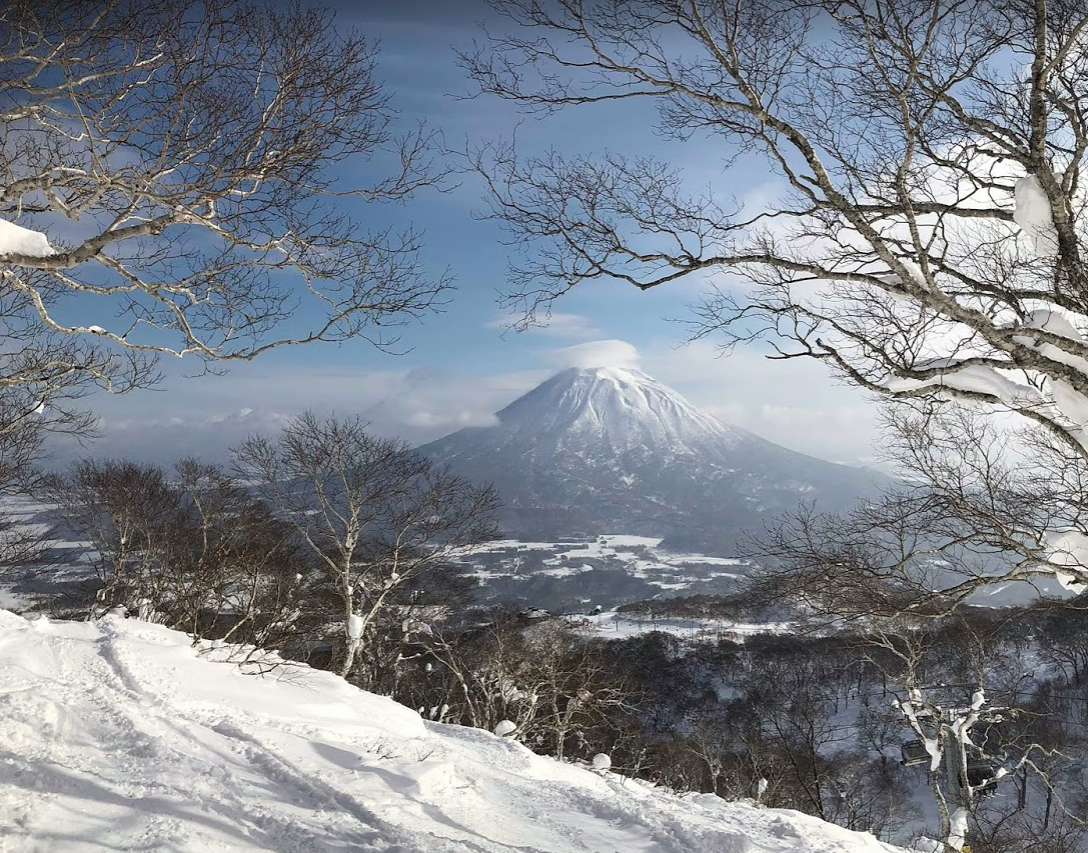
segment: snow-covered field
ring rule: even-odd
[[[666,588],[686,588],[692,584],[715,578],[737,579],[744,576],[749,563],[745,560],[666,551],[660,548],[661,538],[619,534],[608,534],[589,539],[558,542],[536,542],[511,539],[497,540],[475,548],[465,560],[469,563],[476,562],[478,576],[486,578],[502,574],[516,574],[519,561],[534,553],[540,554],[546,568],[540,570],[540,574],[567,575],[593,568],[585,562],[591,560],[613,561],[624,566],[632,575]],[[501,555],[501,564],[507,571],[490,569],[482,564],[480,558],[486,555]]]
[[[642,635],[652,631],[658,631],[689,640],[742,642],[746,638],[756,634],[789,632],[794,626],[791,622],[747,622],[710,618],[652,617],[614,611],[603,611],[596,614],[585,616],[567,616],[567,620],[579,632],[604,639],[623,639]]]
[[[348,853],[487,853],[491,851],[579,853],[886,853],[895,848],[802,814],[722,801],[712,795],[677,796],[622,777],[536,756],[520,744],[482,731],[431,723],[389,700],[356,690],[334,675],[293,666],[259,676],[222,660],[226,649],[200,653],[185,635],[154,625],[111,617],[93,623],[31,620],[0,610],[0,849],[5,853],[111,851]]]
[[[599,604],[606,609],[623,603],[661,596],[728,593],[734,591],[751,570],[750,564],[744,560],[670,551],[661,547],[661,538],[619,534],[611,534],[587,538],[552,541],[499,540],[473,549],[462,558],[462,564],[481,586],[498,597],[548,609],[583,609]]]

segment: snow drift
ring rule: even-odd
[[[261,676],[213,659],[225,651],[191,648],[188,637],[155,625],[109,617],[94,624],[31,620],[0,610],[0,851],[20,851],[251,851],[429,853],[512,851],[523,853],[704,853],[888,853],[893,847],[801,814],[723,801],[709,795],[678,797],[610,773],[590,770],[536,756],[517,743],[486,732],[430,723],[392,701],[356,690],[335,676],[299,666]]]

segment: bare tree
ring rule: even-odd
[[[565,621],[552,619],[531,623],[509,612],[488,613],[488,624],[468,626],[460,632],[435,632],[420,640],[432,665],[429,703],[440,719],[491,730],[502,720],[514,723],[513,736],[537,751],[563,760],[575,756],[586,758],[623,734],[622,712],[632,709],[631,681],[611,664],[602,646],[577,635]]]
[[[808,505],[784,516],[749,541],[747,552],[763,561],[765,591],[803,601],[816,613],[835,619],[862,619],[908,611],[917,616],[946,614],[983,593],[1019,587],[1023,595],[1060,592],[1055,580],[1075,591],[1080,591],[1080,539],[1088,529],[1086,470],[1032,439],[1017,442],[991,417],[959,408],[921,401],[891,406],[885,416],[885,457],[903,476],[893,489],[845,514],[823,515]]]
[[[307,554],[299,549],[292,530],[221,468],[189,459],[178,463],[173,478],[161,467],[114,461],[81,461],[66,475],[53,477],[47,487],[72,532],[85,540],[99,579],[85,608],[93,617],[118,607],[138,616],[189,632],[194,638],[216,638],[279,647],[294,634],[304,588],[298,579],[307,566]]]
[[[299,4],[258,7],[234,0],[150,0],[34,3],[15,0],[0,7],[0,119],[6,130],[0,149],[0,314],[6,342],[0,353],[0,435],[31,416],[50,428],[83,433],[91,425],[72,402],[97,384],[117,393],[156,381],[156,359],[164,354],[195,359],[209,369],[284,345],[362,337],[382,348],[393,343],[388,330],[431,309],[450,282],[425,276],[417,258],[418,235],[354,221],[336,202],[344,196],[375,202],[403,200],[438,178],[431,159],[432,135],[425,127],[399,138],[392,131],[393,110],[376,74],[377,42],[333,22],[330,12]],[[361,181],[345,180],[348,165]]]
[[[164,580],[160,567],[165,555],[165,545],[180,510],[180,497],[170,484],[165,471],[160,467],[112,460],[98,461],[85,460],[74,464],[67,475],[54,477],[48,484],[48,494],[74,533],[89,544],[89,554],[98,576],[93,602],[89,607],[90,615],[100,615],[115,607],[149,616],[156,601],[162,602],[156,590]]]
[[[477,619],[468,618],[468,624],[453,624],[442,628],[436,625],[421,639],[422,653],[416,657],[424,668],[425,677],[419,680],[420,691],[417,699],[425,712],[442,721],[491,730],[502,720],[511,720],[521,731],[532,716],[534,708],[527,692],[519,688],[516,673],[524,657],[524,627],[515,614],[504,612],[478,614]]]
[[[774,0],[764,3],[709,0],[492,0],[505,25],[463,60],[481,90],[542,112],[623,100],[649,100],[660,105],[660,131],[681,141],[698,134],[722,141],[727,157],[762,153],[789,191],[768,206],[742,211],[715,185],[701,194],[686,193],[680,171],[666,163],[611,154],[592,159],[555,153],[522,160],[501,143],[476,151],[473,162],[489,182],[492,212],[528,252],[514,271],[512,299],[528,316],[579,283],[611,277],[645,290],[691,275],[734,274],[697,312],[696,335],[716,333],[724,345],[767,338],[780,358],[815,358],[866,390],[894,398],[936,397],[1013,413],[1082,479],[1088,457],[1088,302],[1083,257],[1086,238],[1082,174],[1088,151],[1088,68],[1083,47],[1088,15],[1083,4],[1061,0],[979,2],[960,0]],[[1064,552],[1069,576],[1088,582],[1081,526],[1057,515],[1051,532],[1070,534],[1051,551]]]
[[[300,626],[296,625],[305,589],[299,578],[308,567],[308,554],[300,548],[289,525],[273,515],[269,506],[252,496],[248,488],[217,466],[186,458],[175,466],[176,477],[172,485],[179,498],[179,512],[162,546],[162,586],[171,624],[193,634],[280,648]]]
[[[525,631],[524,658],[515,669],[518,686],[527,696],[532,709],[521,728],[521,738],[536,748],[561,760],[580,753],[583,758],[589,758],[595,750],[591,750],[584,732],[596,725],[607,725],[607,710],[624,706],[627,698],[627,685],[621,675],[605,670],[606,660],[597,646],[573,634],[568,625],[553,621],[546,621]]]
[[[972,836],[971,849],[980,853],[1082,853],[1088,838],[1088,826],[1075,815],[1084,814],[1084,802],[1067,812],[1063,811],[1049,819],[1038,810],[1001,810],[994,806],[988,806],[986,820],[980,822],[977,830]]]
[[[51,535],[52,523],[40,524],[40,513],[33,523],[28,523],[25,502],[22,506],[10,499],[26,496],[41,487],[45,475],[38,465],[43,453],[45,425],[32,418],[22,420],[19,426],[0,433],[0,528],[0,576],[8,571],[34,564],[44,554]],[[0,410],[4,404],[4,396],[0,391]],[[0,421],[7,417],[0,413]]]
[[[398,603],[397,595],[430,571],[444,567],[457,552],[497,535],[492,516],[498,503],[491,488],[475,485],[409,450],[402,441],[375,437],[366,431],[367,424],[357,417],[321,419],[308,412],[289,422],[277,438],[254,436],[234,451],[241,475],[254,478],[262,494],[295,529],[315,556],[336,609],[329,614],[339,626],[343,645],[337,668],[344,677],[352,673],[369,632],[386,609]]]

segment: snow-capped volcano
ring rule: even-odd
[[[506,433],[506,439],[516,441],[521,437],[532,437],[535,441],[552,435],[562,445],[600,444],[617,452],[643,448],[666,449],[677,454],[696,452],[707,443],[727,443],[745,436],[744,432],[728,426],[694,406],[676,392],[641,371],[612,367],[572,368],[559,373],[499,412],[497,416],[503,425],[513,427]]]
[[[829,463],[782,448],[744,430],[724,424],[670,388],[638,370],[611,367],[565,369],[498,412],[496,426],[463,429],[421,448],[425,454],[467,476],[495,483],[507,506],[509,532],[557,535],[622,531],[665,536],[687,545],[729,545],[741,531],[759,526],[768,514],[796,507],[799,499],[816,499],[828,509],[840,508],[873,489],[876,472]]]

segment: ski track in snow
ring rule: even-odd
[[[431,723],[387,699],[355,690],[333,675],[293,666],[270,676],[246,675],[238,665],[201,657],[184,635],[153,625],[110,617],[95,623],[32,621],[0,610],[0,852],[9,853],[116,851],[342,853],[705,853],[883,853],[894,848],[803,815],[726,802],[709,795],[678,797],[635,781],[536,756],[520,744],[483,731]]]

